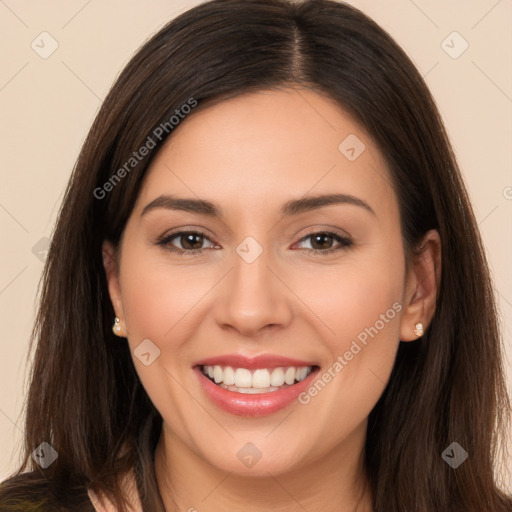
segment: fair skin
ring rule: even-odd
[[[156,451],[155,471],[166,510],[203,512],[223,510],[272,511],[372,512],[371,497],[363,472],[362,461],[368,415],[383,392],[392,369],[399,343],[418,339],[413,330],[420,321],[426,330],[433,316],[440,276],[440,241],[436,230],[425,234],[424,249],[406,271],[398,205],[383,158],[367,133],[333,101],[312,91],[291,89],[245,94],[196,112],[183,121],[151,164],[117,252],[108,241],[104,245],[104,260],[112,303],[132,352],[147,338],[160,349],[160,356],[147,367],[134,356],[134,365],[147,392],[163,419],[162,435]],[[383,313],[388,315],[379,331],[307,405],[295,400],[281,411],[258,417],[239,416],[223,410],[206,397],[192,368],[199,359],[227,354],[273,354],[316,362],[322,372],[332,366],[364,329],[375,325]],[[279,210],[290,199],[331,193],[349,194],[366,202],[374,212],[354,204],[334,204],[284,217]],[[162,194],[210,201],[222,208],[223,218],[159,207],[142,214],[144,207]],[[181,256],[156,243],[162,236],[188,229],[205,234],[194,239],[177,236],[166,247],[185,250],[203,248],[203,253]],[[235,250],[248,235],[256,240],[264,251],[249,265]],[[365,150],[352,162],[337,147],[351,133],[365,143]],[[236,453],[249,441],[258,448],[262,458],[250,468],[242,464]],[[341,246],[335,237],[316,241],[311,234],[330,232],[350,239],[354,244],[326,254],[308,254],[308,248],[323,251]],[[394,304],[400,305],[399,312],[387,313]]]

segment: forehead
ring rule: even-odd
[[[287,89],[278,91],[262,91],[238,96],[193,113],[180,123],[150,166],[136,207],[139,211],[150,201],[163,194],[203,198],[220,205],[227,215],[231,209],[238,215],[243,211],[266,206],[269,210],[276,209],[289,199],[301,197],[307,194],[343,193],[361,197],[377,211],[396,209],[396,200],[383,158],[373,141],[359,125],[334,101],[308,89]]]

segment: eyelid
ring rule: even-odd
[[[352,236],[347,232],[333,226],[319,226],[321,227],[315,226],[304,228],[307,230],[305,234],[301,235],[300,241],[314,234],[320,234],[324,233],[327,234],[336,235],[341,238],[348,239],[352,240]]]

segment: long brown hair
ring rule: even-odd
[[[0,499],[14,511],[18,496],[28,496],[41,481],[64,503],[71,504],[86,486],[107,493],[125,511],[119,478],[133,468],[145,511],[163,510],[153,465],[154,450],[161,431],[162,418],[149,399],[136,373],[127,344],[121,342],[110,332],[114,316],[103,267],[101,245],[106,238],[117,246],[152,159],[172,132],[168,119],[192,98],[198,103],[197,111],[212,101],[253,91],[298,84],[330,96],[370,133],[386,160],[400,206],[403,241],[408,256],[429,229],[438,229],[442,244],[442,276],[435,315],[425,335],[418,342],[402,343],[389,383],[369,418],[364,463],[371,483],[375,512],[511,511],[512,499],[499,490],[495,468],[503,447],[510,409],[504,378],[502,350],[493,290],[484,250],[460,171],[432,96],[411,61],[386,32],[358,10],[346,4],[328,0],[309,0],[292,4],[283,0],[215,0],[196,6],[170,22],[142,46],[121,73],[99,111],[73,170],[53,235],[42,279],[40,305],[30,345],[36,349],[27,404],[23,463],[15,475],[32,469],[31,479],[16,478],[4,483]],[[101,197],[99,191],[164,122],[169,124],[162,138],[154,137],[155,147]],[[58,459],[46,469],[39,468],[30,455],[41,442],[48,442],[58,453]],[[454,441],[467,451],[470,457],[455,470],[440,455]]]

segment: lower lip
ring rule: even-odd
[[[276,391],[256,394],[246,394],[230,391],[217,385],[204,375],[200,367],[196,367],[195,370],[198,375],[202,388],[209,399],[216,405],[225,411],[229,413],[241,416],[262,416],[272,414],[283,409],[297,399],[299,395],[309,387],[311,382],[317,375],[319,368],[315,368],[305,379],[293,385]]]

